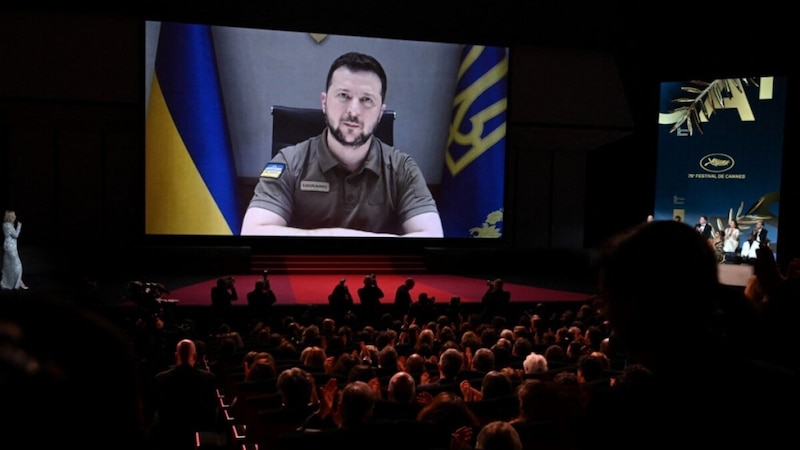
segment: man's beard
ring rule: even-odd
[[[341,130],[334,128],[331,124],[331,122],[326,114],[325,121],[329,132],[337,142],[346,147],[356,148],[366,143],[374,133],[371,132],[358,134],[352,142],[348,142],[344,134]],[[347,121],[356,122],[352,118],[346,118],[342,121]]]

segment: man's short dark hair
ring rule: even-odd
[[[383,103],[385,103],[387,84],[387,79],[386,74],[381,64],[373,57],[369,55],[357,52],[349,52],[340,56],[331,64],[326,81],[326,91],[330,88],[333,74],[337,69],[343,66],[353,72],[368,72],[375,73],[379,78],[381,82],[381,98]]]

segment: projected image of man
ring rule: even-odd
[[[320,135],[281,150],[262,171],[243,220],[241,235],[370,236],[443,237],[443,231],[438,209],[419,167],[410,155],[380,141],[373,133],[386,107],[385,100],[387,83],[385,71],[376,59],[366,54],[352,52],[341,55],[333,62],[328,73],[325,90],[320,97],[322,110],[327,125]]]

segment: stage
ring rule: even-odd
[[[278,305],[326,305],[328,296],[339,282],[344,279],[356,303],[358,303],[357,289],[363,286],[364,274],[338,274],[312,275],[308,274],[294,275],[285,274],[269,275],[270,284],[276,295]],[[422,292],[434,298],[437,303],[448,303],[452,297],[459,296],[463,304],[479,303],[487,288],[486,279],[442,274],[414,274],[409,276],[414,279],[416,283],[410,294],[415,301]],[[216,277],[176,285],[181,280],[171,280],[172,285],[159,280],[147,280],[164,283],[169,292],[166,296],[177,301],[178,305],[211,306],[210,292],[219,277],[233,277],[239,299],[235,304],[246,305],[246,293],[254,289],[255,281],[262,279],[262,274],[223,274]],[[512,302],[536,303],[541,302],[585,301],[592,294],[580,290],[554,289],[505,281],[504,289],[510,292]],[[377,277],[378,285],[384,292],[383,304],[393,303],[395,291],[409,275],[401,274],[379,274]]]
[[[459,297],[466,312],[479,312],[481,299],[487,289],[487,280],[497,278],[497,274],[472,274],[467,276],[444,273],[423,272],[408,266],[400,268],[373,266],[350,271],[341,268],[331,271],[288,268],[269,273],[270,284],[276,295],[275,316],[301,316],[311,314],[328,314],[328,296],[341,279],[345,279],[354,300],[356,311],[360,307],[357,291],[362,285],[366,270],[376,269],[378,285],[384,292],[381,310],[388,311],[392,309],[396,289],[410,276],[417,283],[410,293],[415,302],[422,293],[435,299],[436,310],[444,311],[453,297]],[[213,313],[211,309],[211,290],[218,278],[233,277],[239,299],[233,303],[234,314],[245,324],[249,315],[247,304],[247,293],[253,290],[257,281],[264,277],[261,269],[241,273],[165,274],[152,273],[132,275],[124,278],[96,279],[90,277],[79,279],[65,279],[44,275],[28,275],[25,280],[31,287],[29,295],[52,291],[63,292],[90,306],[98,306],[115,317],[128,318],[137,310],[136,305],[130,299],[129,285],[133,281],[161,284],[166,289],[161,298],[173,318],[206,317]],[[576,271],[555,275],[532,270],[532,275],[499,275],[505,280],[504,289],[510,293],[511,305],[507,319],[513,320],[521,313],[544,310],[554,311],[575,310],[582,304],[591,301],[596,292],[596,279],[584,272]],[[753,272],[753,266],[719,264],[719,277],[722,284],[738,287],[744,286]]]

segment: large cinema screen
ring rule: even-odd
[[[285,177],[283,210],[274,211],[285,223],[288,232],[264,232],[263,236],[292,235],[331,238],[339,236],[418,237],[429,239],[503,238],[506,182],[506,127],[508,48],[464,43],[422,41],[216,25],[147,21],[145,27],[145,236],[248,236],[249,240],[262,234],[242,226],[257,185],[265,178]],[[300,144],[301,137],[286,137],[289,126],[279,123],[275,111],[304,109],[319,121],[305,139],[321,137],[326,125],[322,107],[327,75],[334,59],[348,52],[366,53],[378,60],[386,74],[385,111],[374,135],[411,159],[393,159],[383,153],[336,180],[323,179],[334,166],[344,166],[340,158],[320,157],[328,146],[318,144],[307,151],[311,160],[293,165],[275,155],[280,146]],[[414,234],[415,227],[424,230],[430,223],[418,220],[417,211],[431,212],[408,199],[425,195],[425,186],[431,194],[442,225],[439,232]],[[292,219],[310,197],[322,222],[318,226]],[[398,225],[370,229],[378,212],[396,214]],[[345,94],[361,105],[361,87],[350,86]],[[399,186],[415,173],[424,179],[413,188]],[[352,123],[340,126],[370,126],[360,118],[348,116]],[[403,167],[411,161],[418,171]]]

